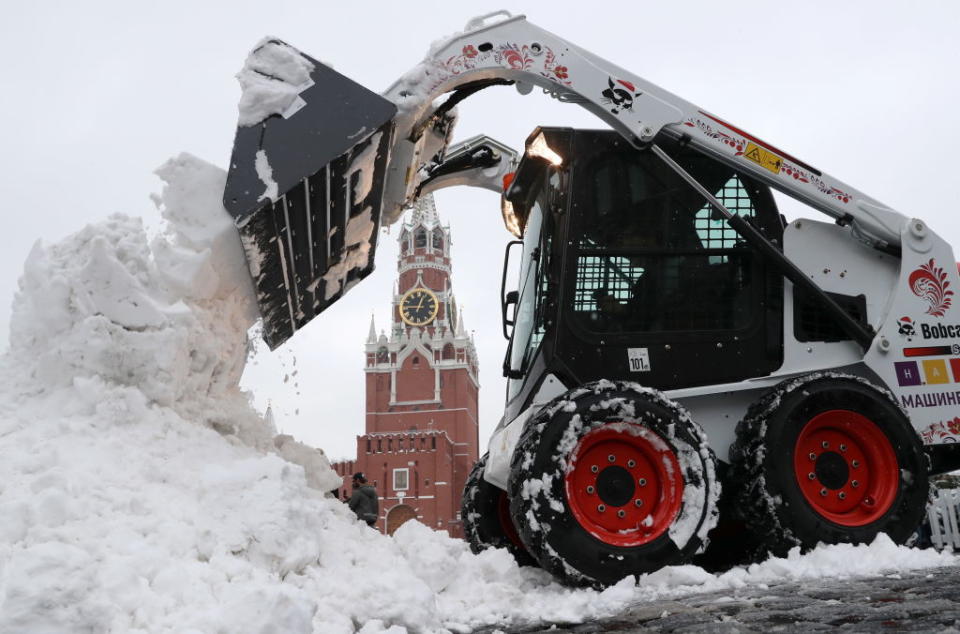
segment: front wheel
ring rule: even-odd
[[[632,383],[600,381],[572,391],[547,405],[527,426],[513,454],[509,484],[510,510],[524,545],[543,567],[569,585],[606,586],[628,576],[651,572],[665,566],[688,562],[706,543],[706,533],[716,524],[719,492],[715,458],[702,432],[681,406],[657,392]]]
[[[733,468],[731,486],[735,488],[736,508],[756,542],[756,553],[783,555],[793,546],[809,548],[819,543],[868,543],[883,531],[899,544],[910,538],[924,516],[928,493],[928,463],[921,442],[910,421],[888,393],[858,377],[835,374],[815,374],[782,383],[754,404],[737,427],[737,438],[730,451]]]

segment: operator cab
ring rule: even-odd
[[[504,294],[505,333],[513,325],[504,371],[509,378],[506,421],[527,407],[546,375],[552,374],[568,387],[603,378],[629,380],[663,390],[737,381],[769,374],[783,364],[783,279],[694,189],[652,152],[634,147],[615,131],[539,128],[527,139],[526,150],[504,199],[505,218],[512,213],[523,234],[521,261],[518,292]],[[782,244],[783,225],[769,187],[663,134],[654,142],[736,215],[744,217],[777,246]]]

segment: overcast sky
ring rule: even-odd
[[[432,40],[461,29],[469,18],[504,6],[445,2],[179,2],[87,2],[7,2],[0,23],[1,117],[4,127],[0,173],[4,226],[0,234],[0,331],[6,341],[10,305],[25,258],[35,239],[51,242],[115,211],[140,216],[156,227],[159,215],[147,196],[160,188],[152,170],[183,150],[224,167],[231,151],[239,87],[234,78],[250,48],[265,34],[279,37],[378,92],[421,59]],[[960,42],[960,2],[665,2],[513,3],[508,9],[684,97],[904,213],[921,218],[953,244],[960,244],[957,173]],[[396,231],[382,238],[375,273],[276,353],[261,352],[244,380],[261,406],[272,401],[280,428],[339,457],[351,456],[363,427],[363,344],[373,312],[379,329],[387,325],[396,253]],[[495,194],[462,188],[437,193],[440,215],[453,229],[454,286],[468,329],[475,331],[481,363],[481,445],[485,443],[501,414],[504,385],[499,372],[505,346],[499,326],[499,274],[505,240]],[[558,104],[536,93],[523,98],[510,88],[492,88],[462,104],[458,139],[484,132],[518,148],[537,124],[595,127],[600,123],[576,106]],[[786,203],[787,217],[817,215]]]

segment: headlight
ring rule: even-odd
[[[547,143],[543,133],[541,132],[528,147],[526,151],[527,155],[542,158],[546,160],[555,166],[559,166],[563,163],[563,158],[551,148]]]

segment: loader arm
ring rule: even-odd
[[[497,189],[514,158],[502,143],[472,140],[448,149],[457,117],[455,105],[488,86],[513,84],[522,95],[538,87],[560,101],[577,104],[592,112],[638,148],[650,146],[658,133],[677,139],[812,206],[850,228],[856,237],[875,248],[898,252],[902,235],[920,244],[932,238],[921,221],[909,219],[860,192],[691,103],[527,21],[525,17],[499,12],[469,21],[465,30],[433,47],[428,57],[379,96],[278,39],[264,40],[253,50],[240,77],[245,90],[223,201],[238,226],[256,288],[266,343],[275,349],[372,271],[379,228],[393,223],[419,196],[444,186],[466,184]],[[250,85],[267,95],[265,111],[244,109],[243,104],[264,105],[248,95]]]
[[[513,81],[524,95],[535,85],[557,99],[580,105],[600,118],[635,145],[642,146],[662,132],[674,138],[687,138],[690,144],[721,161],[803,201],[841,223],[849,224],[859,238],[877,248],[897,249],[907,218],[872,198],[666,90],[527,21],[525,17],[499,12],[469,22],[465,32],[454,36],[437,46],[418,66],[387,89],[383,95],[399,106],[385,192],[384,222],[392,222],[415,195],[417,167],[430,157],[429,121],[437,109],[432,104],[444,94],[480,84]],[[507,16],[489,24],[485,21]]]

